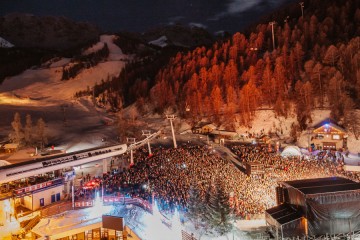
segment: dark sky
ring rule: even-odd
[[[231,32],[235,32],[240,30],[245,26],[255,21],[265,14],[268,13],[280,5],[291,2],[296,2],[296,0],[0,0],[0,15],[2,16],[12,12],[29,13],[42,16],[50,15],[57,16],[64,16],[77,21],[85,21],[95,24],[103,30],[108,31],[115,31],[124,30],[138,32],[143,32],[153,27],[175,23],[192,24],[202,26],[212,33],[224,30]]]

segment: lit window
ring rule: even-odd
[[[336,134],[334,135],[332,135],[332,139],[336,140],[340,140],[340,135]]]

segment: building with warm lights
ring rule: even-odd
[[[3,210],[0,216],[0,222],[3,222],[9,220],[14,217],[17,218],[27,214],[30,212],[35,211],[41,208],[59,201],[63,200],[64,196],[64,182],[62,178],[56,178],[51,180],[38,183],[34,182],[32,183],[27,179],[23,181],[21,180],[8,183],[3,185],[2,190],[0,201],[0,207],[1,205]],[[22,185],[25,187],[16,187]],[[35,180],[39,181],[39,177]]]
[[[6,228],[16,222],[20,223],[25,221],[23,218],[33,218],[35,223],[39,219],[35,216],[42,215],[46,208],[54,206],[59,202],[65,199],[72,199],[73,208],[92,206],[92,202],[84,201],[75,201],[74,191],[72,191],[74,185],[76,173],[75,168],[84,164],[97,161],[103,161],[103,172],[107,172],[108,168],[108,163],[112,157],[122,154],[126,151],[127,147],[124,143],[123,145],[115,145],[82,150],[70,153],[37,158],[26,161],[8,165],[0,166],[0,227]],[[13,232],[19,232],[23,231],[28,232],[29,228],[25,227],[14,229]],[[56,209],[61,210],[60,205]],[[39,211],[39,213],[34,212]]]
[[[208,134],[212,132],[218,128],[214,125],[214,124],[206,122],[202,122],[196,125],[196,126],[192,128],[192,132],[196,134]]]
[[[304,237],[334,235],[346,237],[351,236],[360,231],[360,184],[348,179],[337,177],[330,177],[328,178],[308,179],[291,181],[279,182],[279,187],[276,188],[278,206],[266,210],[265,215],[266,221],[271,233],[274,235],[275,239],[280,239],[298,237]]]
[[[347,146],[347,133],[345,129],[339,126],[335,123],[331,121],[327,120],[326,120],[314,126],[311,136],[310,141],[310,145],[315,151],[315,149],[320,150],[337,150],[341,148],[346,148]]]

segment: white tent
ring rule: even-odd
[[[301,152],[300,148],[296,146],[288,146],[282,151],[281,155],[282,157],[295,156],[300,156],[302,155]]]

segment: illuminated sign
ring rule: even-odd
[[[31,192],[45,188],[46,188],[50,186],[58,185],[63,183],[62,178],[58,178],[53,180],[41,183],[26,187],[14,190],[14,194],[17,195],[19,195]]]

